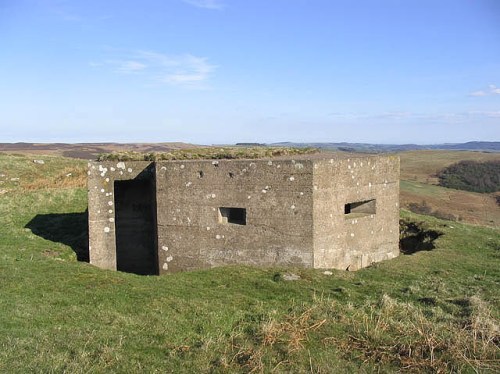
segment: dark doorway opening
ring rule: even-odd
[[[135,180],[115,181],[114,186],[115,208],[115,226],[117,270],[127,272],[143,275],[154,275],[158,274],[155,244],[155,228],[156,222],[154,186],[150,180]]]

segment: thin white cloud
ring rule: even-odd
[[[496,95],[496,94],[500,94],[500,88],[498,88],[494,85],[489,85],[490,93]]]
[[[490,84],[488,87],[488,89],[484,90],[475,91],[470,93],[469,96],[480,97],[496,95],[500,95],[500,87],[499,89],[496,85]]]
[[[207,89],[206,84],[214,72],[217,67],[209,63],[207,58],[195,56],[190,54],[178,55],[169,55],[151,51],[137,51],[128,53],[123,58],[106,60],[103,65],[111,67],[116,73],[125,74],[141,74],[150,82],[165,84],[187,88],[196,89]],[[92,66],[99,66],[94,63]]]
[[[470,96],[479,97],[486,96],[488,95],[487,92],[480,90],[481,91],[476,91],[472,92],[469,94]]]
[[[190,5],[200,8],[216,10],[220,10],[224,8],[224,4],[219,0],[181,0],[184,2]]]
[[[140,72],[147,68],[147,65],[137,61],[131,60],[129,61],[120,61],[119,64],[118,71],[123,72],[121,73],[131,74]]]
[[[398,122],[405,123],[409,122],[436,123],[465,123],[472,120],[491,119],[495,119],[500,118],[500,110],[494,111],[473,111],[449,113],[444,112],[440,113],[422,113],[400,112],[366,113],[343,113],[337,112],[328,114],[329,117],[333,118],[337,121],[376,121],[376,123],[383,123]]]
[[[500,110],[498,111],[471,111],[467,113],[469,115],[475,117],[479,117],[496,118],[500,118]]]
[[[163,80],[167,83],[178,85],[188,85],[197,84],[206,80],[215,69],[215,66],[209,64],[206,58],[202,58],[190,55],[185,55],[178,60],[176,68],[171,72],[166,73],[163,77]]]

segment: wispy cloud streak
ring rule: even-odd
[[[481,90],[472,92],[469,94],[470,96],[479,97],[496,95],[500,95],[500,87],[499,89],[496,85],[490,84],[486,90]]]
[[[105,61],[101,64],[91,63],[92,67],[105,66],[110,66],[116,73],[142,75],[151,82],[153,82],[194,89],[203,89],[207,88],[206,84],[215,71],[217,67],[209,63],[207,58],[203,57],[195,56],[191,54],[175,55],[169,55],[151,51],[137,51],[126,54],[126,56],[118,59],[110,59]]]
[[[181,0],[184,2],[190,5],[200,8],[216,10],[220,10],[224,8],[224,4],[221,1],[217,0]]]

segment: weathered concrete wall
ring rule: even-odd
[[[89,245],[90,262],[95,265],[102,268],[117,270],[117,259],[115,227],[115,196],[114,181],[131,180],[135,179],[151,181],[154,187],[154,165],[149,162],[89,162],[88,177]],[[157,233],[153,229],[155,237]]]
[[[157,163],[157,211],[160,272],[165,272],[203,268],[231,264],[244,264],[261,266],[282,265],[313,266],[312,179],[312,161],[269,160],[221,160],[217,161],[178,161]],[[246,208],[246,225],[226,223],[224,218],[219,216],[219,208]]]
[[[314,268],[333,268],[355,270],[383,260],[396,257],[399,253],[399,158],[395,156],[378,156],[376,157],[359,157],[348,159],[317,160],[314,164],[314,206],[313,210],[314,232]],[[353,203],[351,213],[346,207],[347,203],[369,202],[360,207]]]
[[[399,255],[399,224],[399,158],[391,156],[331,159],[311,158],[263,160],[248,160],[136,162],[95,162],[89,164],[89,246],[91,263],[102,268],[130,271],[142,274],[155,274],[233,264],[244,264],[260,266],[283,265],[354,270]],[[114,183],[127,180],[136,181],[129,183]]]

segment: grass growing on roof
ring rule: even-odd
[[[329,276],[318,270],[276,268],[260,269],[238,266],[160,276],[143,276],[102,270],[75,260],[74,248],[77,244],[64,235],[86,229],[79,218],[86,208],[86,190],[81,187],[49,187],[41,183],[38,188],[24,189],[21,184],[10,186],[8,192],[0,195],[0,353],[0,372],[18,373],[31,372],[255,372],[344,372],[405,371],[453,372],[500,371],[499,333],[500,299],[499,285],[500,235],[498,229],[478,227],[402,212],[402,218],[420,227],[442,233],[432,250],[423,250],[355,272],[335,271]],[[0,155],[0,165],[15,174],[31,166],[32,159]],[[35,235],[30,227],[41,216],[47,228]],[[283,275],[289,271],[301,276],[298,281],[283,281]],[[75,160],[56,159],[52,171],[57,175],[58,166]]]
[[[157,152],[144,153],[136,152],[117,152],[99,155],[96,161],[149,161],[172,160],[186,160],[209,159],[253,159],[310,154],[319,152],[314,148],[269,147],[226,147],[222,148],[214,147],[208,147],[206,148],[180,149],[165,153]]]

